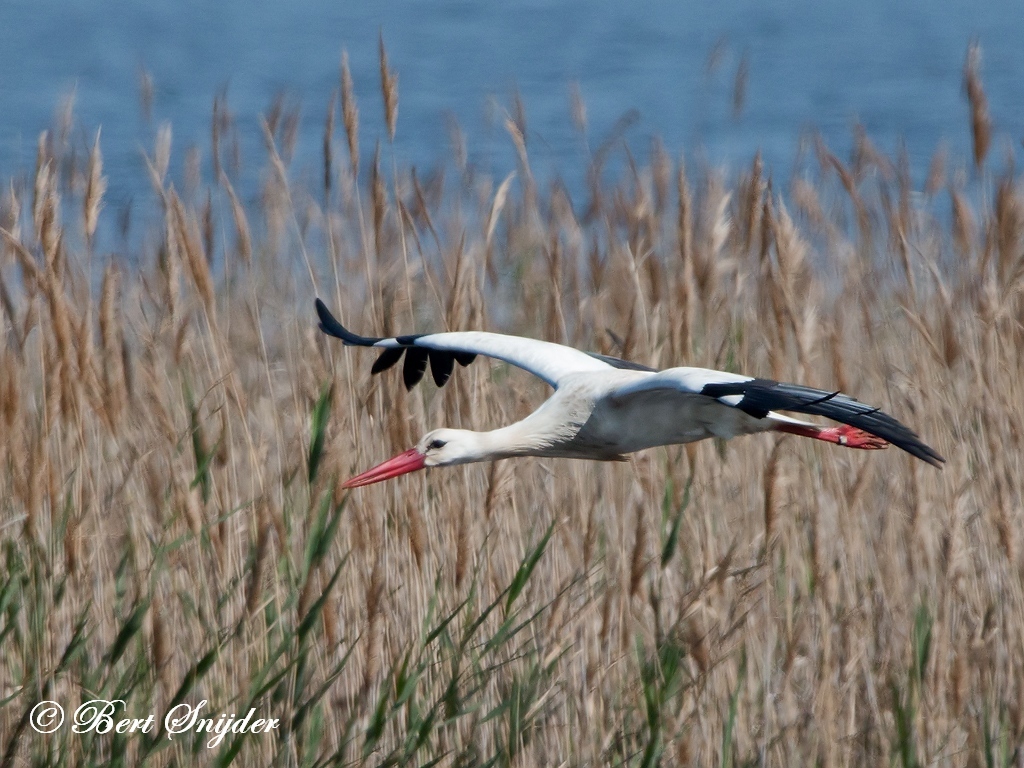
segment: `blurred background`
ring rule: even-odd
[[[263,154],[258,123],[277,99],[300,112],[296,160],[316,173],[328,103],[338,86],[340,53],[347,49],[360,109],[361,151],[370,156],[377,138],[384,138],[377,45],[381,33],[399,79],[400,109],[394,152],[399,166],[436,167],[453,159],[452,125],[461,125],[468,165],[501,176],[515,166],[515,152],[503,126],[518,93],[525,111],[530,161],[537,175],[558,173],[573,191],[583,184],[588,155],[611,138],[643,157],[658,136],[670,155],[735,170],[748,165],[759,148],[775,177],[789,177],[803,137],[816,130],[836,155],[848,157],[857,124],[880,150],[894,155],[904,141],[915,185],[927,174],[929,158],[944,141],[955,157],[969,156],[969,117],[961,79],[966,52],[972,39],[982,44],[982,72],[994,123],[993,156],[1001,163],[1006,145],[1024,138],[1024,7],[1016,1],[986,3],[873,0],[851,3],[792,0],[774,4],[733,0],[713,5],[651,1],[625,4],[609,0],[485,3],[455,1],[362,3],[252,0],[188,1],[77,0],[40,2],[4,0],[0,37],[0,178],[32,173],[38,135],[72,104],[83,147],[101,127],[109,205],[122,208],[149,191],[142,157],[163,122],[173,125],[172,178],[181,173],[183,149],[209,147],[212,101],[223,94],[239,130],[243,170],[246,153]],[[572,118],[572,94],[576,89],[585,104],[585,133]],[[235,183],[250,197],[258,186],[242,179]],[[608,163],[621,165],[626,155],[617,150]]]

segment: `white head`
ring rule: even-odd
[[[480,454],[479,447],[478,433],[466,430],[445,428],[441,428],[432,431],[423,436],[414,450],[424,455],[424,467],[447,466],[468,463],[488,458]]]
[[[352,488],[375,483],[428,467],[447,466],[485,460],[491,458],[489,454],[481,450],[479,433],[466,430],[442,428],[429,432],[418,442],[417,446],[354,477],[343,484],[343,488]]]

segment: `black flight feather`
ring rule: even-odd
[[[403,356],[405,349],[400,348],[385,348],[373,365],[371,369],[371,374],[377,374],[394,366]]]
[[[429,355],[431,373],[435,383],[439,387],[443,387],[453,372],[455,358],[453,354],[449,352],[430,350]]]
[[[455,351],[453,352],[454,358],[462,367],[467,367],[475,360],[477,356],[475,353],[471,353]]]
[[[411,390],[422,378],[426,370],[428,358],[428,352],[426,349],[417,347],[409,347],[406,351],[405,360],[403,370],[403,378],[406,389]]]
[[[734,395],[743,395],[736,407],[757,418],[763,418],[771,411],[786,411],[822,416],[857,428],[881,438],[937,468],[945,461],[935,450],[923,443],[912,430],[891,416],[874,407],[866,405],[838,392],[831,392],[793,384],[781,383],[765,379],[755,379],[745,382],[714,383],[703,386],[701,394],[716,398]]]
[[[318,297],[315,302],[315,307],[320,321],[319,326],[324,333],[342,340],[346,345],[359,346],[372,346],[383,339],[359,336],[346,329],[330,312]]]

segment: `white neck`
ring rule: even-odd
[[[572,435],[561,435],[549,429],[532,417],[495,430],[480,432],[468,430],[458,430],[464,447],[458,463],[482,462],[518,456],[537,455],[553,455],[550,449],[571,439]]]

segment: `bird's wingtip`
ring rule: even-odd
[[[341,339],[346,345],[371,346],[382,339],[374,337],[364,337],[350,331],[341,324],[328,309],[324,302],[319,297],[315,297],[315,307],[319,320],[319,328],[326,334]]]
[[[315,299],[315,309],[318,316],[323,322],[325,316],[333,319],[333,317],[323,301],[318,295]]]
[[[917,458],[940,470],[944,469],[944,464],[947,460],[930,446],[926,444],[918,438],[916,434],[911,433],[912,438],[908,441],[897,441],[893,443],[910,453]]]

